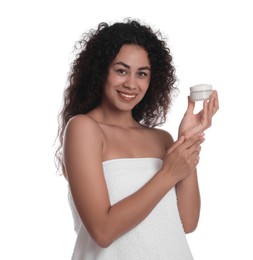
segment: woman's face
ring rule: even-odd
[[[102,105],[108,105],[112,106],[116,109],[126,111],[131,110],[141,101],[145,94],[149,86],[151,74],[151,70],[150,63],[147,52],[141,47],[137,45],[130,44],[128,45],[123,45],[115,58],[109,67],[109,71],[107,80],[104,87],[104,96],[102,101]]]

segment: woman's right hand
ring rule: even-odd
[[[188,176],[193,173],[199,161],[199,154],[201,149],[201,145],[204,141],[204,133],[199,133],[185,140],[185,136],[181,136],[168,150],[164,158],[164,161],[162,169],[173,179],[175,180],[175,184]]]

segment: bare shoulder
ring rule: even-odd
[[[102,159],[101,159],[103,143],[103,139],[100,127],[99,127],[97,122],[88,116],[86,115],[76,115],[69,120],[66,127],[65,131],[63,149],[63,161],[66,171],[69,180],[69,176],[81,176],[85,173],[90,172],[101,164]],[[93,165],[92,167],[89,165]]]
[[[165,130],[160,128],[154,128],[154,131],[157,136],[161,142],[165,144],[167,149],[171,146],[174,142],[173,138],[171,134]]]
[[[74,116],[73,116],[67,123],[65,131],[66,135],[70,134],[86,136],[88,138],[93,137],[91,136],[96,136],[96,138],[100,137],[101,136],[102,138],[102,133],[100,128],[97,122],[90,117],[86,115],[82,114]]]
[[[76,128],[74,127],[94,127],[94,128],[98,127],[98,123],[90,117],[84,114],[80,114],[72,117],[68,122],[66,128],[72,127]]]
[[[80,157],[85,158],[89,158],[91,154],[91,156],[97,156],[101,153],[103,144],[103,137],[102,132],[97,122],[88,116],[86,115],[76,115],[69,120],[66,126],[64,138],[64,152],[65,156],[70,156],[67,158],[72,158],[72,156],[80,154]]]

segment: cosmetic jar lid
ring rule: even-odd
[[[204,100],[209,98],[212,92],[212,85],[208,84],[197,84],[199,85],[195,85],[191,87],[190,88],[190,96],[191,100],[195,102],[195,101],[199,101]]]

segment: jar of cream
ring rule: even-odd
[[[199,85],[195,85],[191,87],[190,88],[190,97],[193,102],[200,101],[204,100],[209,98],[212,92],[212,85],[208,84],[197,84]]]

